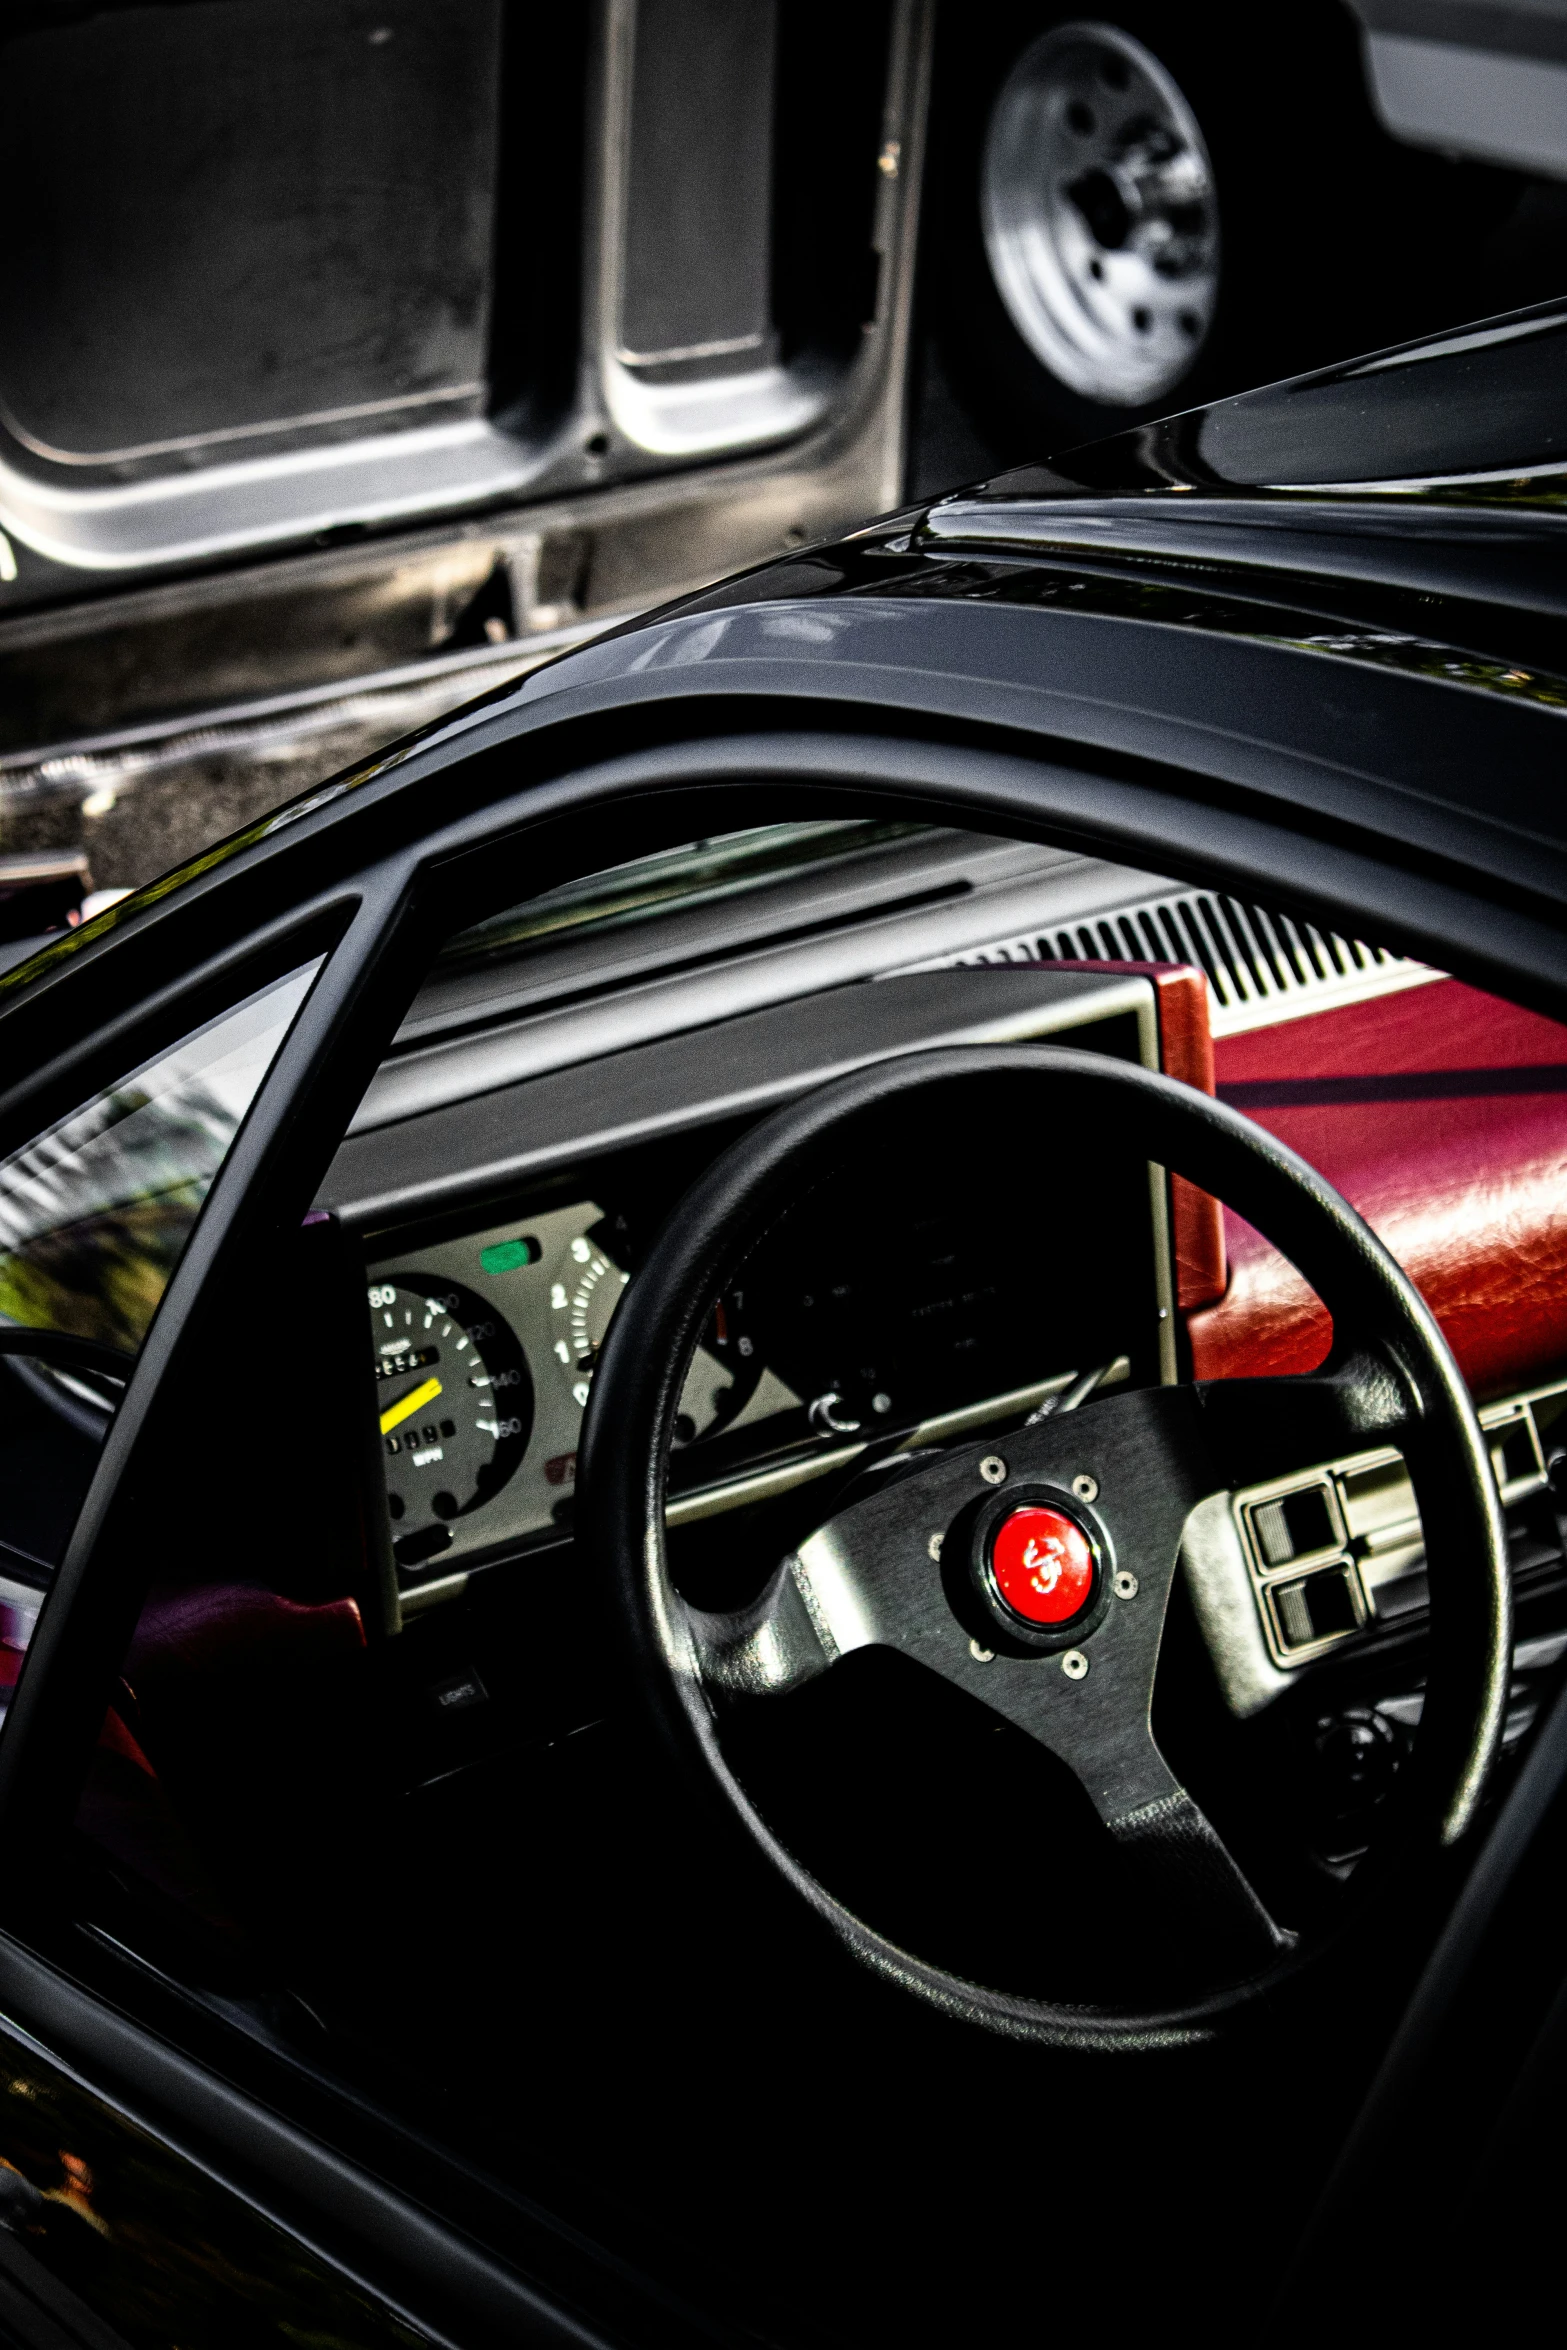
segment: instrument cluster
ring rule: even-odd
[[[404,1575],[423,1579],[458,1555],[556,1528],[574,1484],[578,1434],[599,1346],[628,1276],[595,1237],[604,1213],[591,1200],[434,1245],[369,1267],[367,1300],[378,1387],[380,1437],[395,1556]]]
[[[757,1468],[854,1444],[896,1445],[947,1416],[1124,1355],[1134,1380],[1160,1376],[1147,1175],[1135,1168],[1056,1198],[1026,1151],[987,1165],[963,1145],[946,1154],[922,1148],[909,1199],[893,1196],[880,1171],[863,1168],[814,1192],[786,1214],[712,1306],[674,1421],[670,1485],[675,1501],[736,1486]],[[378,1386],[380,1439],[394,1553],[409,1593],[477,1564],[559,1538],[571,1521],[580,1428],[606,1331],[663,1207],[638,1183],[625,1196],[643,1200],[642,1216],[593,1198],[539,1207],[482,1230],[410,1247],[368,1265],[367,1308]]]

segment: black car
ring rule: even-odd
[[[1532,2248],[1560,2168],[1559,1782],[1567,1759],[1567,1283],[1561,514],[1564,312],[1544,308],[1182,415],[797,553],[570,653],[257,822],[0,975],[2,1518],[0,2329],[26,2344],[1010,2340],[1055,2325],[1340,2326],[1483,2313]]]

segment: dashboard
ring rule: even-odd
[[[1089,1366],[1114,1379],[1156,1380],[1167,1371],[1171,1276],[1163,1183],[1145,1168],[1062,1167],[1046,1136],[1023,1135],[998,1107],[995,1144],[892,1127],[784,1215],[709,1310],[676,1416],[670,1474],[671,1520],[678,1526],[812,1485],[865,1456],[1020,1417]],[[585,1160],[580,1147],[500,1209],[422,1219],[366,1240],[365,1293],[390,1539],[405,1613],[459,1593],[472,1571],[522,1561],[570,1536],[579,1431],[606,1331],[637,1266],[693,1176],[737,1128],[731,1104],[707,1102],[708,1115]],[[875,1015],[885,1045],[1046,1034],[1142,1059],[1158,1054],[1151,985],[1145,978],[1018,971],[928,974],[816,1003],[777,1028],[775,1078],[793,1090],[802,1053],[842,1064],[845,1038]],[[594,1095],[613,1131],[618,1071],[599,1067]],[[666,1075],[665,1112],[678,1104],[676,1054],[655,1046]],[[513,1114],[537,1137],[524,1087]],[[766,1074],[768,1039],[758,1036],[754,1070]]]

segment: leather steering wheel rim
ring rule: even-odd
[[[789,1682],[766,1658],[818,1638],[829,1664],[837,1651],[797,1558],[773,1576],[767,1614],[721,1631],[675,1591],[665,1555],[664,1508],[670,1435],[686,1372],[714,1298],[738,1264],[805,1189],[826,1178],[857,1132],[924,1095],[923,1114],[962,1118],[966,1098],[1012,1088],[1024,1114],[1045,1107],[1070,1130],[1179,1173],[1232,1206],[1292,1259],[1334,1318],[1334,1351],[1316,1375],[1144,1390],[1094,1405],[1064,1424],[1076,1432],[1143,1398],[1122,1451],[1195,1444],[1230,1490],[1280,1470],[1394,1441],[1404,1454],[1426,1533],[1431,1607],[1428,1697],[1381,1839],[1355,1875],[1371,1883],[1391,1847],[1436,1849],[1458,1840],[1473,1818],[1502,1737],[1512,1626],[1505,1529],[1484,1437],[1463,1380],[1434,1318],[1402,1268],[1339,1193],[1266,1131],[1210,1097],[1139,1065],[1068,1047],[1025,1043],[940,1049],[886,1060],[827,1084],[768,1117],[725,1150],[675,1208],[611,1321],[584,1422],[579,1471],[579,1535],[604,1584],[662,1743],[720,1801],[773,1871],[860,1962],[936,2006],[1005,2035],[1079,2047],[1180,2038],[1253,1996],[1300,1959],[1277,1929],[1246,1945],[1245,1962],[1217,1987],[1152,2010],[1070,2005],[985,1987],[905,1950],[859,1917],[797,1862],[763,1819],[725,1758],[720,1735],[724,1702]],[[1239,1917],[1250,1889],[1173,1776],[1192,1818],[1155,1803],[1114,1822],[1135,1835],[1157,1813],[1161,1865],[1182,1869],[1185,1891],[1221,1889]],[[1060,1715],[1059,1679],[1043,1656],[1009,1672],[1015,1688],[1047,1694]],[[1147,1655],[1148,1697],[1174,1560],[1171,1556]],[[940,1457],[955,1478],[992,1440]]]

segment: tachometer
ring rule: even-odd
[[[551,1294],[551,1330],[553,1350],[577,1404],[585,1407],[596,1361],[615,1308],[630,1277],[587,1237],[579,1235],[570,1242],[571,1278],[553,1284]]]
[[[731,1425],[754,1397],[766,1373],[762,1352],[749,1325],[746,1288],[734,1285],[717,1300],[688,1376],[674,1428],[674,1442],[679,1447],[718,1433]]]
[[[508,1325],[474,1293],[444,1277],[405,1272],[394,1281],[371,1284],[368,1294],[380,1405],[379,1418],[389,1509],[402,1541],[425,1528],[463,1516],[499,1493],[524,1456],[533,1420],[533,1390],[523,1353]]]

